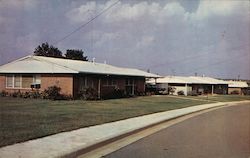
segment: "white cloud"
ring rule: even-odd
[[[113,37],[113,33],[117,36],[123,36],[120,40],[128,45],[130,44],[134,52],[136,48],[140,49],[146,47],[151,47],[150,43],[153,41],[157,41],[155,45],[163,49],[169,43],[169,50],[174,49],[178,50],[181,42],[183,50],[185,48],[189,49],[190,46],[197,47],[203,47],[214,44],[214,42],[220,38],[222,33],[233,21],[221,21],[226,19],[235,18],[235,14],[243,12],[240,16],[247,17],[242,20],[249,19],[249,15],[243,15],[249,12],[249,2],[243,4],[237,1],[201,1],[197,10],[193,13],[186,12],[184,8],[178,2],[171,2],[164,5],[154,2],[150,3],[145,1],[132,4],[120,2],[115,6],[95,20],[96,25],[95,29],[101,34],[99,39],[95,39],[99,47],[103,43],[107,43],[109,42],[116,43],[120,42]],[[71,22],[78,24],[88,21],[90,18],[90,14],[93,18],[93,13],[98,14],[104,9],[110,6],[115,1],[109,1],[100,4],[92,1],[77,7],[73,9],[66,14],[67,18],[71,20]],[[194,42],[201,42],[200,46]],[[212,30],[213,33],[206,34]],[[210,21],[206,20],[211,17]]]
[[[195,17],[198,19],[202,19],[207,18],[211,16],[226,16],[231,15],[237,13],[237,14],[242,13],[244,13],[243,14],[247,12],[249,13],[249,1],[240,1],[230,0],[212,1],[208,1],[204,0],[206,1],[200,1],[200,4],[195,14]]]
[[[188,7],[177,1],[121,1],[97,18],[87,26],[82,29],[57,45],[61,49],[76,48],[83,49],[90,58],[95,57],[99,60],[107,60],[109,64],[147,69],[150,68],[152,72],[162,73],[162,75],[171,73],[171,69],[175,69],[176,75],[180,72],[186,73],[191,73],[194,68],[208,64],[212,64],[203,73],[207,72],[211,74],[215,71],[219,74],[218,66],[213,67],[212,63],[222,59],[224,56],[229,57],[243,54],[250,50],[245,44],[249,44],[250,4],[248,0],[244,1],[230,0],[226,1],[222,0],[200,0],[198,8],[194,7],[190,13]],[[1,20],[4,24],[0,31],[4,33],[1,40],[0,45],[1,52],[17,52],[21,51],[30,52],[39,44],[37,42],[60,37],[85,23],[105,9],[117,1],[116,0],[104,1],[65,1],[61,3],[48,0],[44,1],[43,10],[31,9],[27,12],[22,12],[23,8],[31,8],[37,5],[36,3],[41,1],[26,0],[20,1],[14,0],[0,1],[0,11],[4,13],[10,13],[8,7],[14,10],[9,14],[3,14]],[[226,62],[220,70],[228,69],[228,74],[236,75],[238,69],[250,72],[249,67],[240,64],[248,62],[239,60],[230,65]],[[51,31],[51,35],[43,32],[45,24],[37,22],[41,16],[51,16],[44,13],[54,13],[55,21],[47,23],[45,17],[46,28],[57,28],[55,32]],[[11,18],[16,21],[10,24],[5,22]],[[21,15],[17,19],[16,13]],[[54,6],[46,8],[47,5]],[[25,23],[21,18],[25,18]],[[188,58],[188,60],[183,60],[183,58]],[[150,66],[152,65],[161,65],[159,66]],[[65,12],[65,16],[61,15]]]
[[[71,18],[69,19],[73,21],[72,22],[78,23],[79,22],[85,22],[89,21],[92,17],[90,17],[95,15],[92,15],[95,10],[97,9],[96,2],[94,1],[89,1],[91,2],[87,2],[85,5],[81,5],[80,7],[72,9],[72,10],[66,13],[66,17]]]
[[[5,8],[16,9],[20,8],[21,9],[28,9],[33,7],[37,5],[38,1],[32,0],[0,0],[0,8]]]
[[[155,37],[149,36],[143,36],[145,37],[141,37],[143,38],[138,42],[136,46],[139,48],[148,47],[152,44],[153,44],[154,38]]]
[[[39,43],[40,45],[39,40],[39,36],[37,34],[32,33],[22,36],[17,37],[16,40],[15,47],[20,51],[18,52],[23,52],[27,53],[32,54],[35,48]]]
[[[97,46],[101,46],[105,45],[105,43],[110,41],[114,41],[117,36],[116,33],[110,33],[94,32],[93,37],[94,35],[93,39],[94,38],[96,46],[99,47]]]

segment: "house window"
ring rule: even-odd
[[[33,82],[35,84],[41,84],[41,75],[34,75]]]
[[[131,86],[134,85],[134,80],[132,79],[126,79],[126,84],[127,86]]]
[[[6,88],[31,88],[31,85],[34,84],[41,84],[41,76],[39,75],[32,75],[28,74],[26,75],[7,75],[6,78]]]
[[[33,75],[22,75],[22,88],[30,88],[32,83],[33,83]]]
[[[104,81],[104,86],[117,86],[117,81],[114,79],[110,78],[106,78]]]
[[[14,78],[14,88],[21,88],[21,75],[15,75]]]
[[[7,79],[6,86],[7,87],[12,88],[13,86],[13,77],[15,76],[11,75],[7,75],[9,76],[6,76],[6,81]]]

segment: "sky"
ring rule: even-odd
[[[188,76],[196,74],[219,78],[244,79],[250,79],[250,0],[199,0],[149,0],[145,1],[141,0],[100,0],[93,1],[85,0],[0,0],[0,65],[2,65],[24,56],[33,54],[34,49],[43,42],[47,42],[57,47],[64,52],[68,49],[82,49],[91,61],[94,57],[96,62],[104,63],[105,61],[109,64],[126,67],[135,68],[162,75],[173,75]],[[77,31],[75,30],[86,23],[89,23]],[[69,35],[72,31],[76,32],[64,39],[65,36]],[[102,11],[103,13],[95,19]]]

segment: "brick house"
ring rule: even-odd
[[[77,98],[78,93],[86,88],[90,88],[95,89],[98,95],[98,98],[104,98],[112,93],[113,91],[118,89],[121,90],[128,95],[134,95],[146,92],[145,91],[145,78],[158,78],[159,76],[154,74],[145,72],[137,69],[125,68],[118,67],[106,64],[91,62],[58,58],[47,57],[37,56],[27,56],[17,60],[4,65],[0,66],[0,91],[5,91],[10,93],[18,91],[23,92],[31,91],[35,89],[40,91],[44,90],[50,86],[57,86],[61,88],[61,93],[66,95],[70,95]]]

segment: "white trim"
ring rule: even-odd
[[[22,82],[23,74],[7,74],[5,75],[6,81],[5,88],[8,89],[30,89],[32,88],[27,88],[23,87]],[[20,87],[15,87],[15,80],[16,76],[20,76]],[[36,83],[36,76],[40,75],[41,78],[41,75],[39,74],[32,74],[32,82],[33,82],[32,84]],[[12,85],[10,88],[8,85],[8,77],[12,77]],[[42,83],[38,83],[36,84],[40,84]]]
[[[5,75],[6,80],[6,84],[5,88],[10,88],[14,88],[14,83],[13,76],[15,75],[11,74],[7,74],[9,75]],[[8,77],[12,77],[12,86],[10,87],[8,85]]]
[[[101,86],[108,87],[113,87],[111,86],[116,87],[119,86],[117,84],[117,80],[113,78],[105,78],[104,82],[105,81],[107,82],[105,83]],[[116,84],[112,84],[115,82],[112,81],[116,81]],[[109,84],[109,80],[110,82],[111,84]]]

